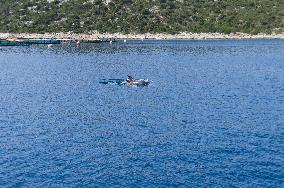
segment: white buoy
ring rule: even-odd
[[[124,43],[126,43],[126,40],[124,40]]]
[[[110,41],[110,44],[112,44],[112,41]]]
[[[53,47],[53,44],[48,44],[48,48],[49,48]]]
[[[79,48],[81,43],[78,39],[78,41],[76,43],[77,48]]]

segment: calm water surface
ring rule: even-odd
[[[0,187],[159,187],[280,187],[284,185],[284,40],[267,40],[245,41],[131,41],[108,44],[82,44],[80,49],[68,44],[49,49],[45,46],[17,47],[0,47]],[[129,75],[139,78],[148,78],[153,82],[147,87],[132,87],[116,84],[109,79],[125,79]]]

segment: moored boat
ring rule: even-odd
[[[148,86],[150,83],[151,82],[147,79],[135,79],[131,76],[127,76],[129,77],[123,82],[123,84],[127,84],[129,86]]]

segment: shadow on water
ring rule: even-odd
[[[101,84],[110,85],[124,85],[124,83],[122,83],[126,80],[122,79],[101,79],[99,83]]]
[[[126,83],[124,79],[102,79],[98,82],[101,84],[108,85],[125,85],[129,87],[145,87],[149,85],[148,83],[146,84],[132,84]]]

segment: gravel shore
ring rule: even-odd
[[[43,38],[66,39],[71,39],[75,40],[88,39],[125,39],[142,40],[146,39],[163,40],[202,40],[206,39],[210,40],[215,39],[284,39],[284,33],[278,34],[266,34],[262,33],[255,35],[243,33],[233,33],[229,34],[215,33],[190,33],[168,34],[149,34],[151,33],[143,34],[133,34],[111,33],[102,33],[82,34],[78,34],[70,32],[66,33],[46,33],[42,34],[30,33],[20,33],[16,34],[8,33],[0,33],[0,38],[4,39],[7,38]]]

